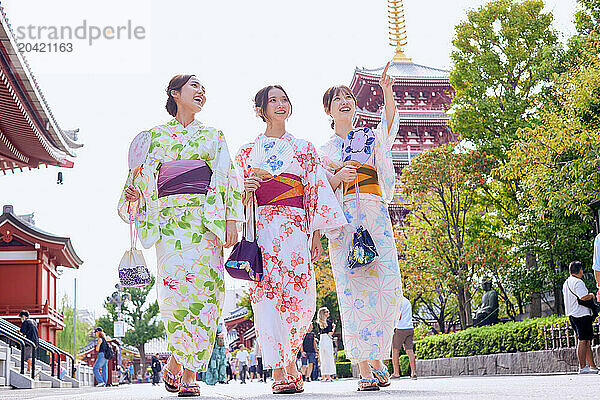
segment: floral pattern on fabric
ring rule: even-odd
[[[223,247],[226,220],[242,221],[243,210],[241,202],[240,182],[230,157],[223,133],[194,121],[186,127],[175,120],[152,129],[146,134],[151,135],[151,145],[145,161],[141,168],[130,171],[125,187],[131,184],[135,174],[135,185],[141,192],[141,200],[130,207],[137,212],[136,224],[141,242],[147,249],[155,244],[157,256],[157,275],[156,284],[160,312],[167,334],[169,350],[185,368],[195,371],[205,371],[214,344],[217,322],[221,314],[225,290],[223,275]],[[157,175],[162,164],[169,161],[203,159],[213,172],[207,194],[176,194],[158,198]],[[123,193],[119,202],[119,215],[127,222],[129,205]],[[141,138],[138,134],[132,146]]]
[[[381,123],[375,131],[375,153],[366,163],[376,168],[383,197],[372,193],[360,193],[360,207],[361,215],[357,216],[357,207],[355,193],[344,196],[342,186],[335,190],[337,198],[342,202],[345,215],[350,224],[340,229],[328,231],[330,259],[335,280],[342,324],[342,331],[346,355],[350,359],[356,362],[371,359],[384,359],[389,357],[394,329],[399,316],[402,293],[402,286],[394,234],[386,202],[392,199],[395,174],[391,158],[391,146],[398,128],[398,114],[394,119],[391,130],[387,132],[387,123],[383,112]],[[370,233],[379,255],[370,265],[348,270],[348,256],[352,239],[360,224]],[[333,173],[342,166],[341,138],[334,134],[326,144],[319,149],[320,155],[329,173]]]
[[[280,205],[267,205],[258,207],[257,224],[257,240],[262,252],[265,276],[262,282],[252,284],[250,292],[257,334],[262,350],[264,368],[281,368],[294,362],[306,333],[310,328],[316,306],[316,285],[314,271],[310,258],[310,246],[312,234],[327,227],[340,227],[346,223],[343,212],[330,187],[313,145],[306,141],[294,138],[291,134],[287,133],[280,139],[290,141],[294,147],[294,159],[285,172],[301,176],[304,187],[304,199],[305,209]],[[248,158],[253,144],[249,144],[242,147],[236,158],[236,164],[245,177],[249,176]]]

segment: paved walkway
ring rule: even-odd
[[[297,400],[310,399],[324,399],[328,400],[349,399],[419,399],[450,399],[454,400],[473,399],[536,399],[547,400],[588,399],[597,398],[600,387],[600,375],[549,375],[545,376],[468,377],[446,378],[423,378],[415,381],[406,379],[393,380],[391,386],[378,392],[356,393],[357,381],[348,379],[330,383],[322,382],[313,382],[305,385],[305,393],[296,395],[272,395],[269,384],[254,382],[243,385],[237,382],[212,387],[202,384],[203,400],[214,399],[275,399],[282,400],[294,396]],[[20,400],[25,399],[56,400],[63,399],[92,400],[177,399],[161,387],[144,384],[135,384],[118,387],[104,388],[13,390],[0,390],[0,399]]]

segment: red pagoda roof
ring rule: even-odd
[[[70,238],[58,236],[44,231],[35,226],[31,218],[30,219],[19,217],[14,214],[12,206],[4,206],[2,215],[0,215],[0,242],[4,242],[10,247],[12,240],[16,238],[20,242],[24,241],[32,245],[38,244],[43,247],[47,248],[52,257],[56,257],[56,265],[64,267],[78,269],[83,263],[73,248]]]
[[[392,62],[388,70],[388,74],[399,80],[431,81],[433,82],[448,83],[449,77],[448,71],[409,62]],[[373,69],[361,68],[356,67],[352,84],[353,86],[357,77],[370,78],[375,79],[378,83],[385,66]]]
[[[77,142],[77,130],[73,131],[62,130],[57,123],[24,56],[19,52],[16,40],[2,7],[0,5],[0,171],[28,168],[36,168],[43,164],[71,168],[74,163],[68,159],[76,156],[74,150],[83,146]]]

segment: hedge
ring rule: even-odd
[[[544,328],[556,323],[568,321],[565,316],[553,316],[544,318],[534,318],[519,322],[510,322],[491,326],[472,328],[449,334],[444,334],[429,336],[417,341],[415,349],[417,358],[423,359],[447,358],[502,353],[510,353],[540,350],[544,350]]]
[[[337,362],[336,365],[336,374],[338,378],[345,378],[352,377],[352,371],[351,362]]]

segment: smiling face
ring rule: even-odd
[[[178,110],[186,110],[193,113],[196,113],[200,111],[206,102],[206,92],[204,87],[198,79],[194,75],[184,84],[179,91],[175,90],[171,90],[171,94],[175,100]]]
[[[327,90],[323,98],[324,108],[326,114],[330,115],[335,123],[345,122],[349,121],[351,122],[356,110],[356,101],[354,96],[348,87],[344,86],[336,86],[338,87],[333,87]]]
[[[291,110],[291,106],[288,98],[284,91],[276,87],[269,89],[265,107],[257,107],[257,113],[262,116],[268,121],[285,121],[289,117]]]

